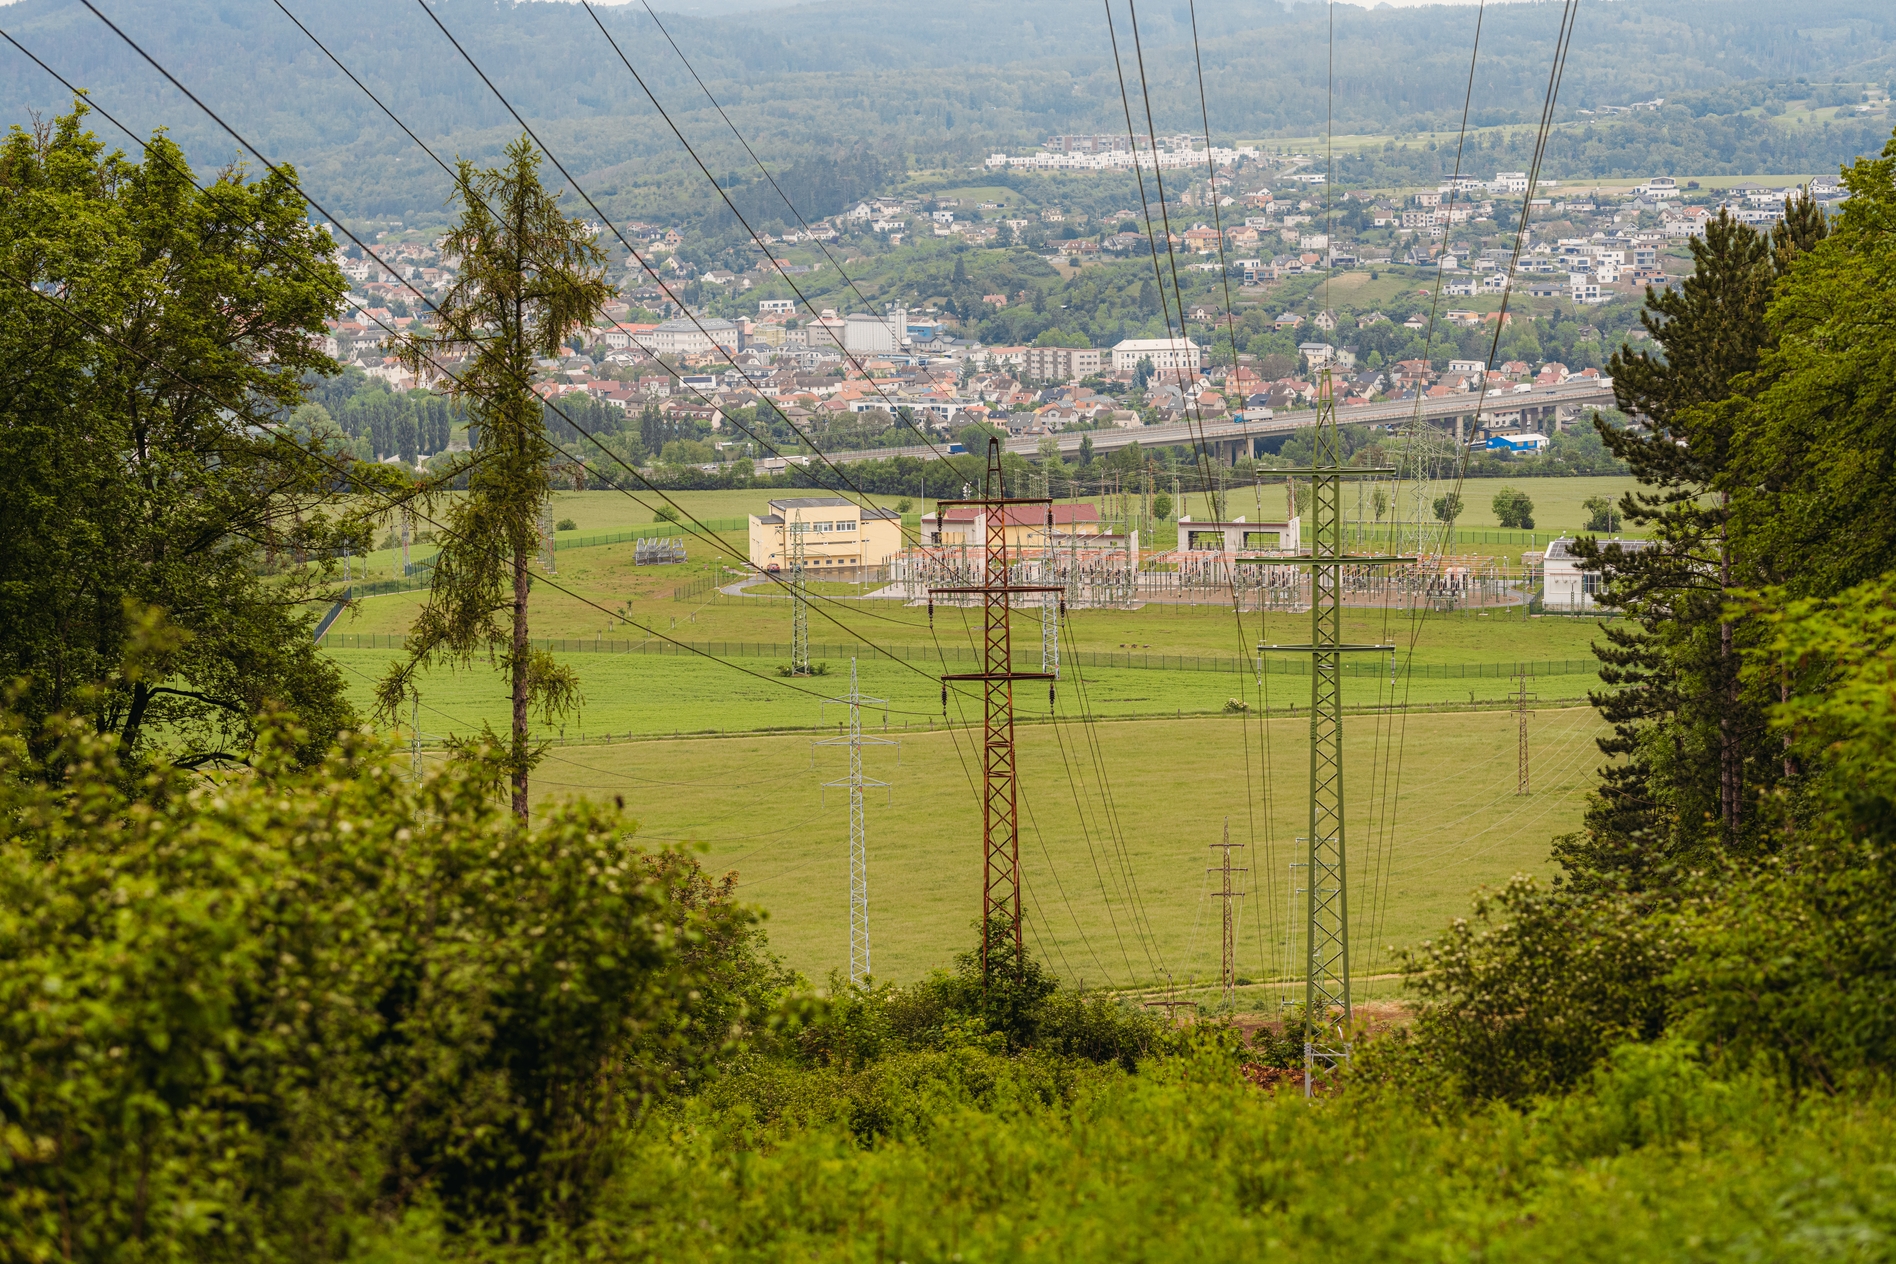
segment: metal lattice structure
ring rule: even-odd
[[[790,578],[789,583],[793,614],[791,672],[792,676],[807,676],[812,674],[809,649],[807,581],[806,576],[806,534],[808,525],[798,520],[785,523]]]
[[[1342,658],[1352,652],[1391,653],[1392,645],[1346,645],[1341,636],[1345,568],[1407,563],[1414,558],[1345,553],[1342,486],[1347,479],[1389,476],[1393,470],[1347,466],[1337,426],[1331,376],[1326,370],[1321,382],[1312,467],[1291,473],[1306,476],[1310,553],[1294,559],[1264,557],[1236,559],[1243,563],[1269,565],[1297,564],[1309,567],[1311,638],[1307,645],[1258,645],[1259,652],[1308,653],[1311,663],[1309,806],[1306,864],[1305,951],[1305,1090],[1311,1094],[1350,1054],[1348,1030],[1353,1018],[1351,1002],[1343,748]]]
[[[847,735],[814,743],[820,746],[846,745],[849,751],[849,771],[846,779],[822,783],[827,788],[847,788],[849,795],[849,978],[852,986],[867,986],[871,973],[867,846],[863,792],[865,788],[887,788],[888,782],[864,778],[862,752],[863,745],[897,745],[888,739],[863,735],[861,713],[863,704],[887,706],[886,700],[860,694],[856,659],[851,659],[849,692],[844,698],[827,700],[848,707]]]
[[[930,599],[939,594],[980,595],[984,606],[982,672],[944,675],[944,701],[947,682],[968,681],[981,683],[984,708],[983,769],[983,978],[989,977],[991,929],[999,917],[1010,927],[1017,967],[1024,959],[1021,919],[1018,800],[1013,709],[1013,681],[1028,679],[1053,680],[1050,672],[1013,672],[1011,661],[1010,621],[1011,599],[1016,594],[1060,594],[1062,586],[1012,584],[1006,536],[1011,505],[1045,505],[1047,524],[1051,528],[1052,511],[1050,498],[1009,499],[1005,494],[999,440],[990,437],[983,494],[979,499],[937,501],[938,514],[955,505],[972,505],[982,510],[984,525],[982,584],[930,589]]]
[[[1059,620],[1058,604],[1062,599],[1051,592],[1042,594],[1041,609],[1041,669],[1043,673],[1057,680],[1059,675]]]
[[[1527,676],[1517,676],[1519,683],[1516,701],[1516,709],[1518,717],[1518,740],[1517,795],[1525,796],[1530,794],[1530,771],[1528,733],[1528,719],[1531,714],[1527,706],[1532,697],[1527,692]]]
[[[1220,875],[1221,885],[1218,894],[1222,907],[1221,964],[1221,1001],[1228,1010],[1236,1007],[1236,916],[1233,902],[1246,894],[1233,888],[1233,877],[1249,870],[1232,866],[1232,847],[1242,849],[1244,845],[1231,843],[1228,817],[1224,824],[1224,837],[1222,842],[1210,845],[1222,852],[1220,865],[1207,871]]]

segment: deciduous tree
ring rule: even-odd
[[[352,717],[337,670],[311,644],[312,600],[335,598],[328,559],[367,542],[339,513],[344,446],[331,426],[283,424],[304,397],[303,375],[338,371],[319,346],[324,323],[346,286],[287,171],[252,181],[230,168],[200,191],[178,147],[155,135],[142,163],[108,151],[86,128],[84,105],[30,132],[15,128],[0,146],[0,571],[0,674],[25,682],[20,705],[28,715],[80,714],[99,731],[114,733],[128,762],[151,746],[188,765],[245,759],[257,735],[253,718],[274,702],[300,714],[313,758]]]

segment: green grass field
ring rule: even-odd
[[[1217,913],[1205,871],[1228,819],[1233,840],[1247,844],[1240,940],[1240,974],[1254,982],[1284,975],[1288,868],[1304,826],[1308,749],[1305,723],[1285,718],[1263,724],[1218,718],[1022,727],[1019,736],[1023,863],[1032,940],[1057,971],[1092,985],[1186,985],[1217,973]],[[1358,976],[1388,973],[1387,945],[1417,943],[1464,909],[1470,891],[1520,872],[1545,872],[1549,837],[1573,829],[1599,757],[1591,739],[1600,728],[1591,710],[1565,708],[1532,716],[1533,793],[1516,796],[1516,718],[1503,711],[1352,719],[1347,728],[1352,921]],[[736,870],[743,897],[768,909],[771,943],[794,966],[818,981],[847,959],[847,795],[820,785],[846,774],[846,751],[789,734],[554,749],[535,777],[536,797],[623,795],[647,842],[698,845],[712,871]],[[866,796],[874,965],[878,977],[908,981],[968,943],[981,898],[977,730],[901,735],[901,746],[868,749],[865,775],[890,784]],[[1253,1004],[1271,989],[1252,986]]]
[[[870,752],[869,774],[891,785],[869,804],[878,974],[903,980],[942,963],[964,943],[979,895],[978,700],[957,685],[945,729],[940,694],[941,650],[972,653],[979,640],[975,611],[944,607],[934,613],[888,600],[855,600],[852,585],[823,583],[809,624],[825,677],[785,679],[792,610],[783,595],[672,597],[675,588],[726,575],[723,559],[695,540],[685,566],[633,567],[631,543],[561,550],[557,584],[535,584],[535,635],[661,649],[663,636],[711,648],[712,657],[675,652],[561,652],[580,677],[585,706],[561,725],[536,729],[554,744],[534,781],[540,803],[568,794],[624,795],[650,841],[702,843],[714,868],[737,868],[745,896],[770,910],[773,942],[797,968],[818,981],[845,960],[845,799],[818,786],[840,774],[842,755],[811,744],[836,732],[852,654],[864,693],[887,700],[887,734],[903,745]],[[1063,674],[1052,709],[1041,685],[1022,684],[1017,695],[1029,913],[1040,950],[1066,976],[1119,986],[1201,982],[1211,967],[1216,909],[1203,899],[1204,865],[1227,815],[1257,874],[1246,908],[1242,973],[1256,981],[1284,974],[1286,878],[1306,792],[1308,675],[1270,673],[1262,697],[1247,659],[1256,645],[1307,641],[1308,615],[1151,604],[1139,610],[1072,610],[1065,625]],[[1348,678],[1353,856],[1360,877],[1387,871],[1386,907],[1353,884],[1359,976],[1387,975],[1383,945],[1415,943],[1460,910],[1472,887],[1545,867],[1549,837],[1573,829],[1595,765],[1596,715],[1579,704],[1598,683],[1589,658],[1596,620],[1493,614],[1349,610],[1342,633],[1350,643],[1397,643],[1418,670],[1390,684],[1384,656],[1363,656]],[[362,710],[425,596],[416,592],[367,599],[336,625],[329,651]],[[422,679],[420,725],[428,744],[507,725],[505,685],[484,659],[460,671],[442,666]],[[1533,663],[1535,794],[1515,797],[1515,718],[1503,707],[1516,663]],[[615,492],[562,493],[553,511],[592,532],[646,525],[650,515]],[[1584,497],[1624,489],[1625,479],[1522,480],[1545,524],[1578,518]],[[757,493],[682,493],[678,498],[703,519],[729,519],[762,507]],[[1038,612],[1015,616],[1016,664],[1039,667]],[[1487,484],[1465,486],[1468,526],[1492,526]],[[1283,512],[1282,483],[1262,488],[1262,517]],[[1238,489],[1231,511],[1258,514],[1260,493]],[[1133,656],[1153,666],[1098,665],[1087,654]],[[1269,1008],[1272,989],[1254,982],[1246,1003]],[[1269,747],[1270,807],[1256,774]],[[377,648],[341,648],[364,634],[385,638]],[[1233,697],[1251,707],[1248,718],[1220,713]],[[1365,710],[1408,703],[1407,718]],[[1391,815],[1379,787],[1401,787]],[[741,554],[742,531],[719,536]],[[883,708],[868,720],[882,734]]]
[[[715,546],[686,524],[675,529],[686,538],[689,564],[635,568],[632,543],[560,549],[558,582],[615,611],[626,601],[668,597],[671,590],[722,566],[737,564],[748,555],[747,532],[739,529],[715,531]],[[1466,529],[1498,528],[1491,501],[1502,485],[1515,486],[1530,496],[1539,533],[1581,530],[1588,516],[1582,502],[1593,495],[1618,496],[1635,485],[1628,477],[1548,479],[1470,479],[1463,484],[1464,513],[1457,526]],[[654,526],[649,508],[615,491],[557,493],[553,506],[554,520],[571,519],[578,527],[572,537]],[[765,509],[769,492],[671,492],[686,512],[702,522],[726,523]],[[535,599],[546,604],[547,614],[535,617],[545,636],[589,635],[605,626],[605,614],[548,589]],[[1254,520],[1282,518],[1287,504],[1284,482],[1267,477],[1267,481],[1228,488],[1227,512]],[[375,599],[337,629],[342,631],[390,632],[406,626],[413,611],[403,595]],[[351,560],[352,573],[359,578],[388,579],[399,571],[400,549],[385,549]],[[1500,558],[1517,567],[1528,545],[1469,541],[1458,545],[1456,552]],[[1176,524],[1166,523],[1144,548],[1168,548],[1176,543]],[[1201,495],[1190,495],[1179,512],[1203,519],[1210,512]],[[418,539],[410,545],[411,559],[431,557],[437,546]],[[1366,495],[1361,513],[1365,523],[1374,526],[1374,512]],[[900,497],[870,497],[872,502],[892,508]],[[1430,503],[1445,487],[1424,489],[1423,501]],[[1358,507],[1346,503],[1345,514],[1354,523]]]

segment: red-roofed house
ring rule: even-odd
[[[1091,504],[1057,504],[1052,507],[1053,524],[1048,528],[1046,506],[1010,506],[1005,509],[1006,543],[1010,549],[1039,549],[1058,544],[1063,537],[1101,535],[1102,529],[1097,508]],[[920,521],[921,537],[924,545],[948,547],[986,547],[989,522],[987,512],[973,505],[955,505],[923,516]]]

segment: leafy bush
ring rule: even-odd
[[[753,959],[749,923],[681,857],[636,852],[614,810],[582,805],[557,809],[527,832],[496,804],[490,769],[462,759],[415,787],[369,742],[354,736],[307,774],[286,767],[299,733],[276,725],[250,775],[210,783],[159,770],[128,798],[112,744],[75,730],[60,745],[55,790],[25,765],[16,733],[0,755],[0,1171],[0,1235],[24,1258],[339,1258],[366,1216],[427,1198],[453,1226],[525,1236],[583,1220],[613,1161],[612,1125],[691,1081],[779,982]]]
[[[1586,498],[1582,503],[1589,516],[1584,530],[1595,532],[1613,532],[1621,529],[1621,518],[1617,503],[1613,498],[1605,495],[1596,495]]]
[[[680,521],[679,510],[674,506],[667,504],[661,506],[654,511],[653,519],[654,523],[675,523]]]
[[[1358,1072],[1373,1080],[1399,1084],[1428,1101],[1456,1095],[1517,1101],[1569,1089],[1580,1083],[1613,1047],[1628,1040],[1653,1040],[1664,1030],[1667,1016],[1666,978],[1682,952],[1676,934],[1631,900],[1549,892],[1533,879],[1519,875],[1500,890],[1477,897],[1471,918],[1454,920],[1445,938],[1403,953],[1403,970],[1424,1004],[1413,1029],[1394,1040],[1372,1044]]]
[[[572,531],[577,530],[577,524],[575,520],[569,518],[565,518],[558,521],[556,525],[556,531]]]

